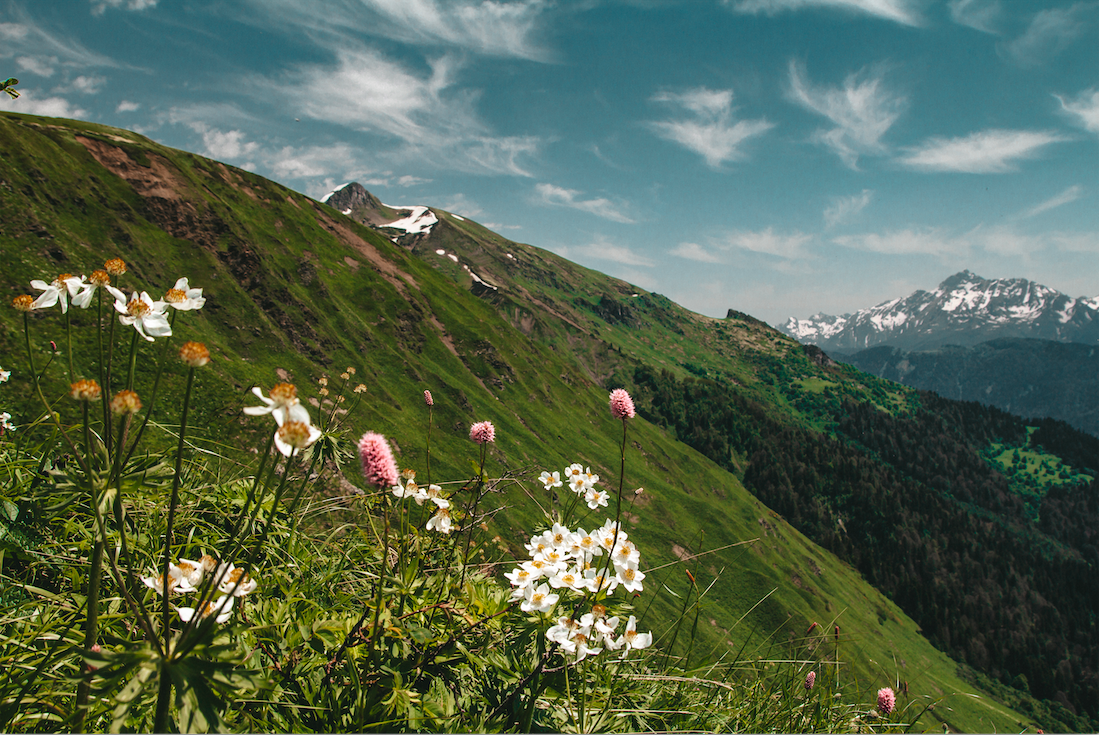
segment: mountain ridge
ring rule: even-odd
[[[933,291],[918,290],[909,295],[840,316],[819,313],[807,319],[790,318],[778,329],[799,341],[813,343],[824,349],[848,353],[886,344],[905,350],[931,350],[950,344],[968,346],[998,338],[1031,338],[1099,345],[1099,297],[1070,297],[1056,290],[1022,278],[985,279],[966,269],[947,278]]]

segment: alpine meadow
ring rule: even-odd
[[[98,123],[0,113],[0,377],[0,596],[0,729],[11,731],[405,732],[410,731],[1086,732],[1099,730],[1099,639],[1096,631],[1099,440],[1061,421],[1022,418],[977,403],[954,401],[865,374],[736,310],[718,320],[437,207],[392,208],[352,183],[320,202],[244,170]]]

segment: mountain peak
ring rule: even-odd
[[[966,269],[945,279],[934,293],[918,290],[906,297],[892,300],[840,317],[818,314],[808,319],[790,319],[779,329],[803,343],[812,343],[830,351],[856,351],[879,345],[889,345],[907,350],[928,350],[950,344],[971,345],[997,338],[1031,338],[1099,345],[1099,307],[1090,299],[1069,297],[1055,290],[1022,278],[986,279]]]

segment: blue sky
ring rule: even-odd
[[[85,119],[135,130],[157,141],[241,166],[318,199],[339,184],[356,179],[390,205],[432,205],[475,219],[516,241],[530,243],[667,296],[697,312],[720,317],[731,307],[775,324],[821,311],[837,315],[928,288],[965,267],[987,278],[1025,277],[1075,296],[1099,295],[1099,2],[990,0],[596,0],[561,2],[544,0],[8,0],[0,3],[0,75],[20,78],[21,99],[0,102],[2,109]]]

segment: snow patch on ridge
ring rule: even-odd
[[[428,207],[419,205],[413,206],[401,206],[383,205],[396,210],[410,210],[411,212],[407,217],[384,225],[386,227],[401,229],[410,234],[429,233],[434,224],[438,222],[438,218]]]
[[[347,182],[337,187],[333,190],[324,196],[320,201],[322,203],[327,203],[330,198],[338,192],[350,185],[351,182]]]

